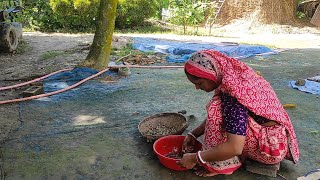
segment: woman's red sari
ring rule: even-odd
[[[280,124],[269,127],[259,125],[253,118],[249,116],[248,121],[248,127],[246,133],[246,140],[242,156],[267,164],[275,164],[286,158],[296,163],[299,158],[299,152],[297,140],[291,121],[271,86],[263,77],[259,75],[251,68],[244,63],[236,59],[227,56],[219,52],[211,50],[204,50],[196,53],[185,63],[185,70],[192,75],[199,77],[208,79],[217,82],[221,82],[219,88],[215,90],[215,94],[207,106],[207,117],[204,138],[204,149],[208,149],[226,141],[226,132],[223,127],[223,122],[221,100],[220,93],[225,93],[235,98],[250,111],[256,115],[263,117],[269,120],[275,121]],[[206,164],[208,171],[224,174],[230,173],[240,167],[241,163],[237,156],[228,160],[216,162],[211,162]]]

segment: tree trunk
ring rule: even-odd
[[[249,19],[253,21],[268,24],[276,23],[277,24],[290,24],[296,20],[296,12],[298,1],[296,0],[225,0],[225,2],[218,17],[221,24],[227,24],[236,19],[243,19],[241,18]]]
[[[101,70],[106,68],[108,66],[110,55],[112,44],[112,38],[114,30],[115,24],[116,14],[117,0],[101,0],[100,2],[100,6],[98,12],[98,20],[97,22],[95,35],[88,55],[84,61],[79,65],[82,66],[89,67],[97,70]]]

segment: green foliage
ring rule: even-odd
[[[218,6],[218,3],[214,1],[210,2],[204,4],[205,9],[206,23],[210,26],[212,26],[215,21],[215,17],[217,9],[216,7]]]
[[[96,21],[96,17],[98,10],[100,0],[24,0],[23,4],[25,8],[23,16],[20,20],[27,29],[44,31],[61,32],[93,32],[95,29]],[[157,16],[161,12],[161,8],[168,6],[168,0],[118,0],[117,12],[116,27],[117,29],[132,28],[139,27],[144,25],[144,20],[148,19],[148,18]]]
[[[192,3],[191,15],[192,16],[187,19],[189,19],[189,23],[194,26],[197,26],[201,24],[204,20],[205,19],[204,14],[204,9],[205,11],[204,7],[205,7],[201,2],[197,2],[193,4]]]
[[[306,14],[302,12],[297,11],[296,16],[298,17],[296,18],[302,19],[306,18]]]
[[[181,1],[175,0],[177,1],[171,1],[170,6],[169,5],[172,15],[170,18],[170,22],[171,22],[177,25],[182,25],[184,28],[184,34],[186,31],[186,27],[189,26],[197,26],[203,22],[205,18],[204,13],[205,11],[204,4],[200,1],[193,3],[189,0],[179,0]]]
[[[25,8],[23,12],[23,17],[22,15],[20,22],[21,22],[25,25],[24,26],[32,30],[49,31],[53,31],[62,27],[62,25],[59,20],[57,15],[53,12],[50,6],[49,2],[48,2],[44,0],[25,0],[23,4]]]
[[[6,9],[6,8],[10,6],[9,1],[0,1],[0,10]]]
[[[168,9],[169,5],[169,0],[160,0],[159,7],[157,11],[156,12],[155,18],[161,19],[162,15],[162,9],[165,8],[163,9]]]
[[[170,0],[163,0],[161,1],[160,2],[160,7],[163,8],[168,8],[170,3]]]
[[[95,20],[97,13],[99,5],[100,0],[50,0],[50,6],[62,26],[62,29],[69,29],[73,31],[82,31],[80,32],[91,30],[95,28]]]
[[[157,12],[158,10],[159,12],[160,2],[163,0],[118,0],[117,13],[116,23],[116,27],[122,29],[127,28],[131,28],[135,26],[139,26],[142,25],[145,19],[156,16]]]
[[[172,15],[170,18],[170,22],[174,23],[174,24],[186,26],[188,25],[188,20],[186,19],[192,15],[191,10],[191,5],[186,1],[188,0],[184,0],[180,1],[175,1],[171,2],[170,7]]]
[[[25,0],[24,5],[25,9],[21,21],[26,27],[32,30],[49,31],[55,32],[59,31],[70,32],[92,32],[95,27],[95,20],[97,9],[99,5],[99,0],[41,0]]]

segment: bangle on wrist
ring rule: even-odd
[[[199,151],[196,153],[197,161],[201,164],[205,164],[206,162],[202,159],[201,154],[200,156],[201,151]]]
[[[186,134],[189,135],[195,139],[197,139],[197,137],[193,134],[190,132]]]

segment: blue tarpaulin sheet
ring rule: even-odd
[[[305,81],[306,81],[305,85],[303,86],[299,86],[295,85],[296,81],[290,81],[290,85],[292,88],[300,90],[300,91],[309,93],[314,94],[320,95],[320,82],[312,81],[306,79]]]
[[[45,94],[46,93],[48,93],[60,90],[68,87],[75,84],[84,79],[97,73],[98,73],[98,71],[90,68],[82,67],[78,67],[74,69],[73,70],[59,73],[49,77],[45,79],[43,85]],[[50,100],[52,100],[68,98],[75,96],[79,96],[82,92],[84,94],[89,92],[93,93],[98,92],[108,92],[113,91],[122,86],[121,85],[107,86],[104,83],[98,82],[96,77],[94,81],[88,81],[80,86],[69,91],[59,94],[59,96],[51,96],[45,99],[46,100],[52,99]],[[118,73],[110,71],[108,71],[99,76],[100,77],[109,76],[116,77]],[[77,91],[77,93],[73,92]]]
[[[167,54],[166,58],[167,62],[177,63],[181,63],[186,61],[190,57],[192,53],[200,50],[213,49],[234,58],[241,59],[253,56],[259,54],[276,54],[276,52],[267,47],[258,45],[248,45],[233,43],[227,43],[229,42],[221,43],[199,43],[181,42],[148,38],[135,37],[133,47],[144,52],[152,51]]]

